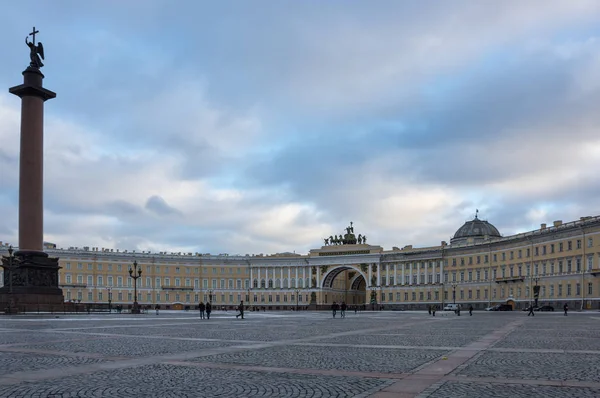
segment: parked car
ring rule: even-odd
[[[554,311],[554,307],[549,305],[546,305],[539,307],[533,310],[537,311],[548,312],[552,312]]]
[[[496,306],[486,308],[486,311],[512,311],[513,309],[511,305],[505,304],[497,304],[499,305],[494,305]]]
[[[448,304],[442,309],[445,311],[456,311],[458,308],[459,304]]]

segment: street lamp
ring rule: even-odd
[[[300,291],[299,289],[295,289],[296,297],[296,311],[298,311],[299,301],[299,295]]]
[[[372,311],[376,310],[375,309],[375,304],[377,304],[377,298],[376,287],[371,287],[371,295],[370,302],[372,306]]]
[[[140,312],[139,305],[137,301],[137,281],[141,276],[142,272],[141,265],[138,270],[138,266],[137,261],[134,260],[133,267],[133,268],[129,267],[129,273],[130,277],[134,280],[134,298],[133,307],[131,313],[134,314],[139,314]]]
[[[534,306],[536,307],[538,306],[538,302],[540,286],[538,286],[538,282],[540,278],[537,275],[536,277],[532,279],[535,281],[535,285],[533,288],[533,294],[535,302]]]
[[[456,304],[456,289],[457,283],[452,283],[453,293],[453,304]]]
[[[9,312],[7,313],[12,314],[12,308],[14,299],[13,298],[13,271],[19,266],[14,264],[14,260],[15,256],[13,254],[14,250],[11,244],[8,249],[8,266],[7,268],[9,272]]]
[[[212,290],[209,290],[209,301],[211,304],[212,307]]]
[[[108,297],[108,301],[109,313],[113,312],[112,311],[111,302],[112,304],[112,296],[111,289],[109,286],[107,289]]]

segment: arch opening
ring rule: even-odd
[[[344,302],[348,305],[361,305],[365,304],[367,299],[366,294],[366,280],[364,275],[358,270],[352,267],[346,266],[338,266],[331,270],[324,276],[321,287],[323,292],[323,304],[330,304],[334,302]]]

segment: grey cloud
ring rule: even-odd
[[[166,201],[162,197],[158,195],[151,196],[146,202],[145,208],[150,211],[159,216],[177,215],[181,215],[180,211],[168,205]]]

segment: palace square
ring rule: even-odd
[[[96,314],[32,316],[16,315],[3,317],[0,324],[0,397],[214,397],[408,397],[507,397],[525,396],[556,397],[600,397],[600,312],[577,312],[566,317],[560,312],[542,313],[530,318],[523,312],[496,312],[476,311],[473,316],[443,312],[433,317],[422,311],[349,311],[344,319],[332,319],[330,312],[294,311],[249,312],[244,320],[236,319],[231,311],[216,311],[210,320],[200,320],[197,311],[163,311],[159,314]]]

